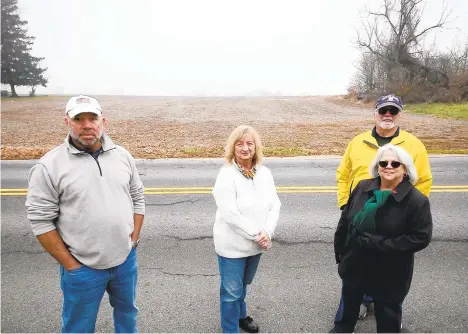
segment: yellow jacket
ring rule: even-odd
[[[353,138],[348,145],[336,173],[336,177],[338,192],[338,206],[340,207],[346,204],[352,191],[361,180],[371,178],[368,169],[374,158],[379,147],[376,140],[372,135],[372,130],[360,134]],[[399,135],[391,140],[390,144],[399,146],[403,148],[413,157],[418,178],[414,186],[425,195],[429,196],[430,191],[432,184],[432,175],[426,149],[423,143],[413,135],[400,129]]]

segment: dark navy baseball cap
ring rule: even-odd
[[[399,97],[395,95],[391,94],[389,95],[382,96],[377,100],[376,107],[377,110],[383,107],[388,106],[392,106],[396,107],[401,111],[403,108],[403,103],[400,97]]]

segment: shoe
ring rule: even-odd
[[[358,319],[360,320],[363,320],[367,315],[367,307],[363,304],[362,305],[361,303],[360,308]]]
[[[259,327],[253,320],[250,316],[247,316],[247,317],[243,319],[239,319],[239,327],[246,332],[251,333],[258,333],[259,331]]]

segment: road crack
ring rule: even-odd
[[[192,241],[196,240],[198,241],[210,239],[214,239],[213,238],[212,236],[204,236],[188,238],[184,238],[175,236],[167,235],[161,235],[164,237],[171,238],[169,239],[174,239],[180,242],[187,241]]]
[[[171,276],[175,276],[190,277],[190,278],[193,277],[201,276],[202,277],[214,277],[220,275],[218,274],[193,274],[179,273],[175,273],[167,272],[163,271],[162,274]]]
[[[170,206],[180,204],[188,203],[192,204],[197,202],[201,199],[190,199],[188,200],[178,201],[167,203],[146,203],[146,206]]]

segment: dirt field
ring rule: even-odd
[[[373,127],[372,108],[355,105],[335,98],[317,97],[243,97],[221,98],[184,98],[101,96],[100,100],[108,123],[107,132],[116,143],[125,147],[137,158],[149,159],[175,157],[220,157],[223,153],[223,147],[230,132],[239,124],[249,124],[257,128],[262,138],[266,156],[286,156],[332,154],[342,154],[349,140],[355,135]],[[63,122],[66,97],[43,97],[39,98],[2,99],[1,112],[1,159],[35,159],[63,141],[67,132]],[[460,153],[468,150],[468,121],[447,120],[424,116],[405,114],[401,122],[402,129],[411,131],[422,140],[430,152]]]

